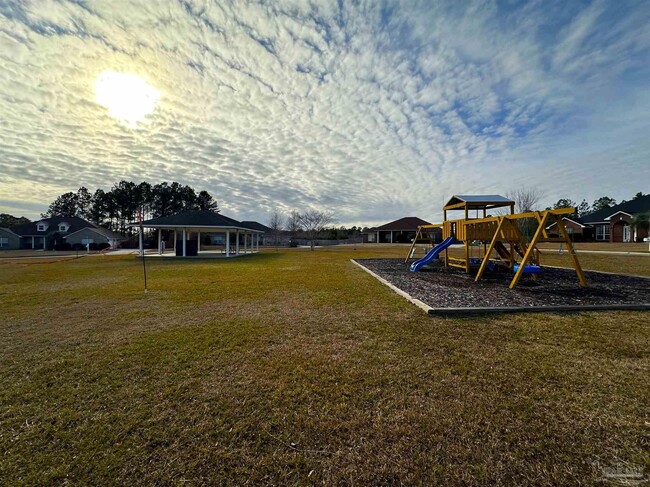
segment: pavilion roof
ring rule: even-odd
[[[192,210],[143,221],[142,226],[149,228],[217,228],[221,229],[226,228],[241,229],[256,232],[260,230],[253,229],[234,219],[218,213],[208,210]],[[141,226],[137,221],[128,225],[134,227]]]

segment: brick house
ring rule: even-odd
[[[564,218],[565,225],[573,240],[578,241],[617,242],[642,242],[644,238],[648,237],[648,226],[634,225],[635,216],[642,214],[650,213],[650,195],[645,195],[633,200],[625,202],[610,208],[603,209],[579,218]],[[551,234],[557,225],[553,224],[546,228]]]
[[[430,223],[417,217],[405,217],[377,227],[374,227],[362,233],[363,243],[410,243],[415,237],[419,225],[429,225]]]

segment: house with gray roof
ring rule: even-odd
[[[430,223],[417,217],[404,217],[380,226],[374,227],[362,232],[363,243],[410,243],[415,237],[419,226],[424,225],[429,225]]]
[[[79,244],[85,246],[89,244],[105,244],[115,248],[125,237],[120,234],[94,224],[78,217],[56,216],[5,229],[0,229],[0,249],[4,250],[19,249],[40,249],[51,250],[56,246],[64,244]]]
[[[650,214],[650,195],[643,195],[635,199],[576,218],[563,218],[566,228],[574,240],[605,242],[641,242],[648,237],[648,225],[638,224],[637,215]],[[556,229],[556,223],[546,228],[551,234]]]

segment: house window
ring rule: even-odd
[[[9,242],[7,237],[0,237],[0,248],[8,247],[9,246]]]
[[[67,226],[65,225],[59,225],[59,231],[64,232],[68,231],[67,230]]]
[[[45,225],[43,224],[38,224],[37,228],[39,232],[40,231],[45,231]]]
[[[596,228],[596,240],[601,241],[609,241],[610,239],[610,226],[608,225],[598,225]]]
[[[81,241],[82,245],[87,245],[95,242],[94,241],[94,240],[90,238],[83,238]]]

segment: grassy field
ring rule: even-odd
[[[573,244],[577,250],[619,252],[642,252],[649,253],[649,244],[641,242],[629,243],[615,243],[593,242],[577,242]],[[559,249],[560,245],[561,244],[545,242],[538,245],[539,249]],[[566,244],[562,246],[566,249]]]
[[[604,471],[618,466],[649,471],[648,424],[650,349],[648,314],[629,312],[494,316],[482,318],[430,318],[350,263],[352,257],[401,256],[404,248],[362,246],[335,249],[274,251],[227,261],[148,260],[150,293],[142,293],[141,264],[131,257],[89,257],[59,262],[9,261],[0,264],[0,485],[97,484],[296,484],[591,485],[601,481]],[[650,276],[650,258],[581,256],[586,268],[623,269]]]

